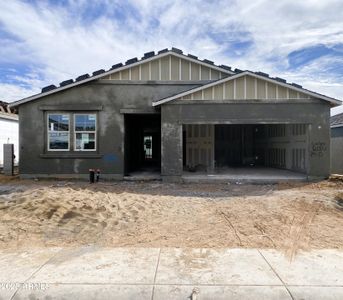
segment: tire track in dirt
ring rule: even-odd
[[[301,203],[303,211],[300,217],[298,218],[294,216],[290,226],[289,233],[289,238],[286,244],[287,246],[286,252],[286,256],[292,261],[300,249],[301,250],[305,250],[309,247],[309,243],[310,239],[309,233],[310,226],[313,222],[315,217],[318,213],[322,205],[318,203]]]

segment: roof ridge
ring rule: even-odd
[[[58,86],[51,84],[42,88],[41,93],[30,96],[14,102],[10,104],[10,107],[15,107],[29,101],[32,101],[38,98],[52,94],[59,91],[63,90],[88,82],[98,79],[116,72],[118,72],[145,62],[143,61],[147,60],[149,61],[159,56],[163,57],[168,55],[168,53],[180,58],[184,57],[184,58],[198,63],[201,65],[205,65],[210,68],[214,68],[219,71],[227,74],[227,78],[244,73],[249,73],[257,76],[264,77],[268,80],[272,80],[280,84],[289,86],[291,88],[301,90],[301,92],[316,94],[317,96],[337,105],[338,105],[339,100],[324,95],[304,88],[300,85],[295,83],[288,83],[285,79],[278,77],[270,77],[269,74],[261,72],[255,72],[247,70],[244,71],[239,69],[231,70],[231,67],[224,65],[216,65],[213,61],[206,59],[201,60],[196,56],[189,53],[187,55],[180,49],[173,47],[170,49],[166,48],[158,51],[157,53],[154,51],[145,52],[144,55],[140,60],[136,57],[127,60],[125,64],[121,63],[114,64],[110,69],[106,71],[102,69],[95,71],[90,75],[87,73],[79,76],[75,79],[70,79],[62,81]],[[217,79],[210,82],[213,83],[217,82]]]

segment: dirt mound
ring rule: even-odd
[[[291,258],[300,250],[309,250],[313,248],[336,248],[343,249],[343,213],[342,206],[343,184],[327,181],[318,183],[304,184],[261,185],[195,184],[184,185],[153,183],[123,183],[91,185],[77,182],[61,183],[48,182],[2,185],[0,191],[0,247],[37,246],[98,244],[108,246],[171,247],[235,247],[283,249]]]

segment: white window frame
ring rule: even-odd
[[[66,113],[58,112],[52,112],[47,114],[47,150],[50,152],[63,152],[70,151],[70,147],[71,141],[70,142],[71,132],[71,122],[70,114]],[[68,149],[50,149],[50,132],[56,132],[54,131],[50,131],[49,120],[49,116],[52,115],[67,115],[68,117],[68,131],[55,131],[58,133],[68,133]]]
[[[95,113],[74,113],[73,116],[73,125],[74,147],[74,151],[81,152],[92,152],[97,151],[97,114]],[[95,118],[95,130],[93,131],[76,131],[76,124],[75,119],[76,121],[76,116],[80,116],[81,115],[87,115],[85,116],[93,115]],[[76,134],[79,133],[94,133],[94,137],[95,147],[94,149],[76,149]]]

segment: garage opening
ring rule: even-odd
[[[160,173],[161,163],[161,121],[160,114],[125,114],[125,157],[125,176],[129,176],[133,174],[137,175],[139,173]]]
[[[307,168],[307,149],[308,141],[306,124],[250,124],[224,125],[198,124],[196,125],[184,125],[183,130],[183,137],[184,155],[183,162],[185,172],[211,173],[216,174],[235,172],[247,173],[254,169],[265,173],[267,169],[289,170],[295,172],[306,174]]]

